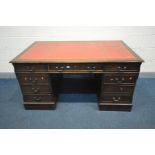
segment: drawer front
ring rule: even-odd
[[[102,71],[107,72],[139,72],[140,68],[140,63],[60,63],[58,64],[49,64],[48,67],[48,71],[53,72],[51,71],[55,72],[76,71],[76,70],[79,71],[77,70],[84,71],[89,71],[96,72],[94,71],[104,72]]]
[[[109,64],[104,64],[104,71],[111,72],[111,71],[118,72],[139,72],[140,68],[140,63],[107,63]]]
[[[16,74],[18,79],[21,85],[22,84],[37,84],[48,83],[49,81],[49,76],[46,74],[33,74],[25,73],[23,74]]]
[[[47,71],[47,65],[45,64],[14,64],[15,70],[17,72],[40,72]]]
[[[81,63],[77,64],[78,63],[74,64],[76,63],[70,63],[64,64],[61,63],[57,64],[49,64],[48,67],[48,71],[53,72],[63,72],[76,71],[80,70],[81,71],[89,71],[87,72],[92,71],[92,72],[95,71],[93,72],[98,71],[102,71],[103,69],[103,65],[101,64],[93,64],[95,63],[90,64],[84,63],[85,64]]]
[[[24,95],[23,97],[25,102],[49,102],[53,100],[54,98],[54,96],[50,94],[46,95]]]
[[[39,94],[44,93],[51,93],[52,91],[51,87],[47,85],[46,86],[44,85],[25,85],[23,86],[22,84],[21,88],[23,93],[25,94],[29,93],[33,93],[36,94],[34,93],[38,94],[41,93]]]
[[[116,83],[114,84],[119,83],[117,84],[126,83],[135,83],[138,77],[138,72],[137,74],[135,73],[136,74],[132,73],[123,73],[117,74],[119,73],[114,74],[116,73],[113,73],[109,74],[105,74],[104,78],[103,79],[104,83]]]
[[[102,87],[102,92],[109,93],[113,93],[111,92],[115,93],[117,92],[126,93],[133,93],[134,89],[134,85],[128,85],[114,84],[104,84]]]
[[[109,94],[102,94],[100,98],[101,103],[102,102],[109,103],[131,103],[132,101],[132,96],[130,95],[123,95]]]

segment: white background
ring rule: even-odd
[[[51,0],[38,1],[30,0],[23,1],[21,0],[5,0],[0,2],[0,25],[5,26],[44,26],[95,26],[155,26],[154,14],[155,14],[154,7],[155,5],[153,0],[102,0]],[[33,154],[65,154],[69,155],[78,154],[112,154],[116,155],[133,154],[144,154],[155,155],[154,143],[155,139],[155,134],[154,130],[0,130],[0,154],[15,154],[19,155],[24,154],[24,155]],[[8,59],[12,56],[16,55],[22,49],[18,49],[18,51],[8,51],[9,55],[5,58]],[[152,33],[150,30],[151,34],[146,34],[146,39],[147,40],[142,41],[140,45],[148,43],[152,46],[150,39],[147,39]],[[4,64],[1,64],[6,70],[10,71],[13,70]],[[29,43],[28,41],[19,47],[26,47]],[[131,42],[136,42],[140,39],[134,39],[128,44],[132,46]],[[136,52],[143,56],[141,51],[136,50]],[[0,48],[4,48],[4,44],[0,44]],[[5,52],[0,52],[3,56]],[[11,42],[12,46],[16,45]],[[87,36],[91,35],[87,32]],[[147,58],[151,58],[149,54]],[[148,71],[151,68],[147,67]],[[4,35],[10,32],[6,32]],[[154,53],[152,50],[152,56]],[[145,59],[147,56],[145,53]]]

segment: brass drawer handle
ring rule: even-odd
[[[29,80],[33,83],[36,83],[38,80],[38,78],[33,78],[35,79],[30,78]]]
[[[116,102],[120,101],[121,98],[119,97],[114,97],[112,98],[114,102]]]
[[[36,83],[38,81],[36,80],[32,80],[32,83]]]
[[[115,80],[117,83],[121,83],[125,81],[125,78],[124,77],[120,78],[117,78],[116,76]]]
[[[58,72],[62,72],[64,70],[57,70]]]
[[[33,71],[33,67],[28,66],[27,65],[26,70],[32,72]]]
[[[64,70],[64,66],[60,66],[60,67],[57,66],[55,67],[58,72],[62,72]]]
[[[94,66],[91,68],[94,70],[97,68]]]
[[[34,99],[32,100],[37,101],[41,101],[41,96],[37,97],[36,96],[32,98]]]
[[[123,71],[127,69],[127,66],[123,66],[122,68],[122,66],[118,66],[117,68],[119,71]]]
[[[121,83],[125,81],[125,78],[124,77],[120,78],[122,77],[119,78],[117,77],[113,78],[110,78],[110,81],[113,82]]]
[[[133,77],[129,77],[129,80],[133,80]]]
[[[125,66],[122,68],[125,70],[128,68]]]
[[[87,68],[89,70],[96,70],[96,67],[94,66],[90,67],[89,65]]]
[[[39,88],[32,88],[32,91],[35,93],[39,92]]]
[[[35,78],[34,79],[31,77],[24,77],[24,81],[27,81],[28,80],[32,82],[33,83],[34,83],[39,79]]]

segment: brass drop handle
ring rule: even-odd
[[[91,70],[95,70],[97,68],[94,66],[88,66],[87,69],[89,69],[91,72]]]
[[[39,88],[32,88],[32,89],[36,94],[39,90]]]
[[[119,71],[124,70],[128,69],[127,68],[127,66],[122,66],[124,67],[118,66],[117,68]]]
[[[32,78],[30,76],[29,81],[32,81]]]
[[[110,81],[113,81],[115,79],[111,78],[110,77]]]
[[[118,78],[116,76],[115,80],[117,83],[121,83],[122,81]]]
[[[55,67],[58,72],[60,72],[65,68],[62,66],[63,67],[57,66]]]
[[[114,97],[112,98],[114,102],[116,102],[120,101],[121,98],[119,97]]]
[[[120,79],[116,77],[115,76],[115,81],[118,81]]]
[[[36,83],[38,79],[36,78],[32,79],[34,80],[31,79],[32,84],[33,83]]]
[[[37,97],[36,96],[32,98],[34,99],[32,100],[37,101],[41,101],[41,96]]]
[[[33,70],[33,68],[29,66],[26,67],[27,71],[28,71],[32,72]]]
[[[115,79],[116,82],[121,83],[126,79],[123,77],[121,79],[117,77]]]
[[[62,72],[64,70],[57,70],[58,72]]]
[[[97,68],[94,66],[91,68],[94,70]]]
[[[27,79],[27,77],[24,77],[25,82]]]
[[[37,101],[41,101],[41,96],[40,98],[36,98],[35,100]]]
[[[64,66],[60,66],[62,67],[57,67],[57,71],[60,72],[62,72],[64,70]]]
[[[33,91],[36,93],[39,92],[39,88],[37,88]]]
[[[122,82],[126,80],[125,79],[123,76],[121,79]]]
[[[129,80],[133,80],[133,77],[129,77]]]
[[[117,69],[120,70],[123,68],[120,66],[118,66]]]
[[[124,66],[123,69],[126,70],[127,68],[127,66]]]

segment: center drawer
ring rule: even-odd
[[[90,63],[59,63],[57,64],[49,64],[48,67],[48,71],[53,72],[63,72],[76,71],[80,70],[81,71],[102,71],[103,67],[102,64]]]

